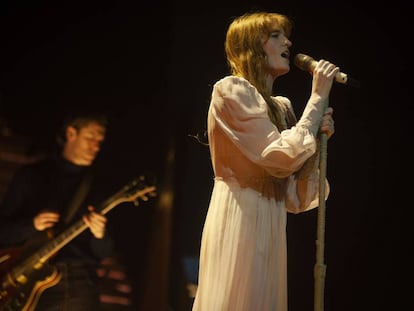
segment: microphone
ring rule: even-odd
[[[297,54],[294,59],[294,63],[298,68],[302,70],[307,71],[312,74],[314,69],[317,64],[317,61],[316,61],[311,57],[307,55],[303,54]],[[360,84],[357,80],[350,78],[347,74],[340,72],[338,72],[335,77],[335,81],[339,83],[348,85],[359,88]]]

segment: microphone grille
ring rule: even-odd
[[[315,60],[311,57],[307,55],[299,53],[299,54],[296,55],[294,59],[294,64],[300,69],[306,71],[312,71],[312,65]]]

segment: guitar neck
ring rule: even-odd
[[[83,221],[84,220],[79,220],[67,229],[54,238],[48,242],[33,254],[25,259],[22,263],[16,266],[12,271],[12,275],[16,277],[24,273],[27,267],[32,267],[41,266],[58,251],[61,249],[81,233],[88,227]]]
[[[39,268],[44,264],[55,254],[66,245],[88,228],[87,224],[81,219],[80,219],[55,237],[49,241],[33,254],[25,259],[11,271],[11,275],[16,279],[20,276],[24,274],[28,267]],[[102,203],[96,211],[104,215],[121,203],[126,202],[134,202],[137,206],[138,198],[147,199],[146,195],[153,194],[155,190],[155,186],[145,187],[144,189],[136,187],[140,185],[137,181],[133,181]]]
[[[21,264],[17,266],[13,269],[12,274],[15,276],[21,275],[28,267],[36,267],[37,265],[41,266],[42,265],[61,249],[88,228],[85,222],[81,219],[80,219],[55,237],[44,245],[33,254],[24,260]],[[97,210],[102,214],[106,214],[119,203],[115,200],[117,195],[113,196],[104,202],[107,202],[103,204]]]

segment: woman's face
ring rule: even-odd
[[[290,68],[289,64],[289,60],[290,54],[289,49],[292,45],[292,42],[288,39],[283,30],[278,30],[270,33],[270,36],[267,38],[263,38],[263,49],[267,56],[268,63],[269,67],[269,72],[274,79],[289,72]]]

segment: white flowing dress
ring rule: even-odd
[[[214,186],[202,234],[198,286],[192,311],[287,311],[287,277],[286,230],[287,212],[298,213],[317,207],[319,194],[319,180],[317,167],[311,174],[306,192],[299,201],[294,173],[300,169],[306,160],[316,152],[316,139],[306,126],[312,122],[311,115],[303,116],[297,124],[304,124],[280,132],[268,118],[266,101],[248,81],[240,77],[228,76],[217,82],[214,86],[208,116],[208,131],[211,157],[215,178]],[[293,112],[290,101],[286,97],[277,96],[276,100],[284,105]],[[330,191],[327,183],[326,197]]]

